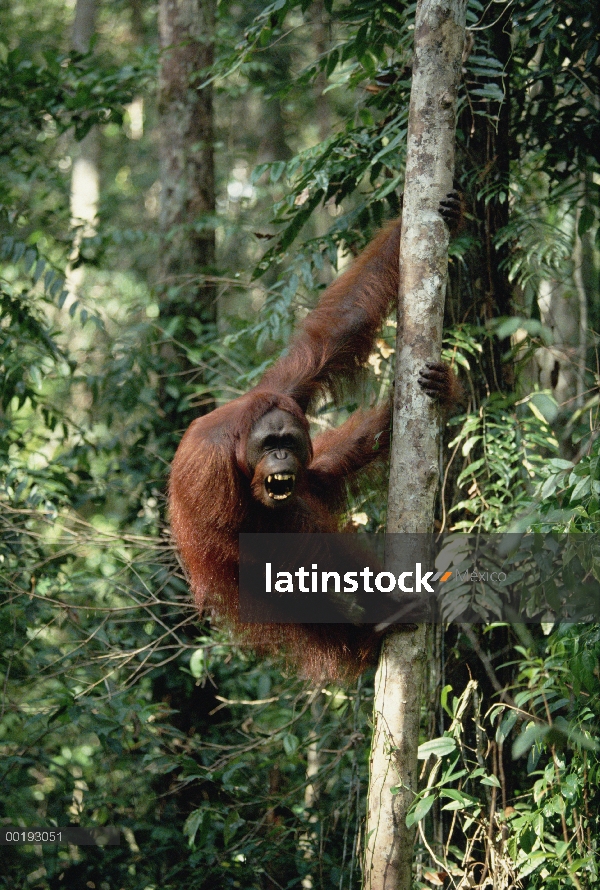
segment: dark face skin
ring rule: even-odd
[[[295,416],[281,409],[276,408],[263,415],[252,428],[247,445],[247,463],[253,475],[252,490],[254,497],[265,506],[275,508],[289,505],[293,497],[299,478],[309,459],[309,443],[305,430]]]

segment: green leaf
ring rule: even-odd
[[[444,811],[455,811],[464,809],[468,806],[473,805],[468,801],[462,801],[454,800],[440,808]]]
[[[442,791],[440,796],[445,799],[448,798],[455,802],[457,802],[462,806],[472,805],[477,802],[476,798],[457,789],[448,788]]]
[[[245,824],[243,818],[242,820],[236,811],[232,811],[228,816],[225,823],[223,833],[225,846],[228,846],[238,829]]]
[[[184,833],[188,838],[189,846],[193,846],[198,830],[203,823],[205,815],[208,815],[204,809],[198,809],[191,813],[186,820],[184,827]]]
[[[573,466],[572,462],[564,459],[556,458],[552,458],[547,462],[548,466],[554,469],[559,470],[570,470]]]
[[[407,827],[410,827],[424,818],[430,810],[432,806],[436,796],[435,794],[430,794],[424,798],[420,799],[413,810],[407,815],[406,822]]]
[[[452,692],[453,688],[451,685],[445,685],[441,692],[440,699],[441,705],[444,710],[451,718],[454,716],[447,702],[449,693]]]
[[[534,404],[541,414],[544,420],[551,424],[555,421],[559,410],[558,404],[554,398],[549,393],[543,392],[537,392],[532,395],[529,402],[530,407]]]
[[[553,858],[551,854],[537,851],[528,853],[527,861],[519,871],[518,874],[519,880],[527,876]]]
[[[575,501],[582,499],[591,493],[591,480],[588,475],[579,481],[572,493],[570,499],[572,504]]]
[[[41,389],[42,382],[42,378],[40,370],[38,366],[32,365],[29,369],[30,376],[33,383],[36,389]]]
[[[32,276],[34,284],[37,284],[46,266],[45,259],[39,258],[36,263],[34,271]]]
[[[193,653],[190,659],[190,671],[193,677],[198,679],[204,675],[206,667],[205,654],[204,649],[196,649]]]
[[[546,724],[536,724],[530,723],[525,729],[517,738],[513,744],[512,753],[513,758],[516,759],[532,749],[533,746],[544,739],[549,733],[551,728]]]
[[[270,172],[270,179],[272,183],[276,183],[281,177],[285,171],[286,167],[286,163],[282,161],[271,164]]]
[[[418,759],[425,760],[432,755],[442,757],[448,755],[456,750],[456,743],[455,739],[449,736],[444,736],[426,742],[419,746],[418,751]]]
[[[283,738],[283,746],[285,751],[288,756],[295,754],[299,746],[299,741],[298,737],[290,733],[286,733]]]
[[[550,497],[555,491],[558,485],[559,480],[559,476],[553,474],[548,477],[543,484],[540,492],[540,496],[543,500]]]
[[[581,238],[584,234],[590,230],[595,221],[595,215],[592,207],[586,204],[581,211],[578,222],[578,236]]]
[[[26,252],[24,258],[24,263],[25,271],[28,273],[33,266],[37,255],[35,249],[29,248]]]
[[[518,718],[518,712],[512,709],[503,716],[503,717],[496,733],[496,742],[504,742],[512,730]]]
[[[500,788],[501,786],[499,781],[496,776],[492,775],[484,777],[480,780],[480,784],[493,787]]]

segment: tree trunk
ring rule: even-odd
[[[400,254],[400,284],[393,438],[387,533],[432,532],[438,476],[439,420],[437,409],[418,387],[417,375],[426,362],[440,357],[447,265],[448,230],[438,211],[439,203],[453,186],[456,101],[465,35],[466,0],[421,0],[416,11],[415,52],[409,116],[407,161]],[[417,789],[417,760],[426,630],[423,625],[411,632],[392,631],[385,640],[375,683],[374,728],[368,805],[365,886],[371,890],[406,890],[410,888],[414,831],[406,828],[406,815]],[[427,554],[410,554],[427,566]]]
[[[559,278],[541,281],[538,294],[538,304],[542,323],[552,331],[553,341],[550,347],[539,347],[536,351],[530,374],[532,388],[536,384],[551,391],[562,410],[561,423],[555,424],[555,428],[570,423],[574,409],[581,408],[585,401],[588,339],[588,306],[593,305],[593,288],[591,284],[590,268],[593,268],[593,245],[590,231],[579,233],[579,223],[585,208],[592,206],[589,186],[591,178],[585,169],[581,175],[582,185],[582,194],[577,207],[571,218],[573,229],[573,262],[572,277],[564,274]],[[571,455],[568,441],[563,443],[566,457]]]
[[[91,237],[96,229],[99,195],[99,136],[97,127],[93,127],[75,149],[72,169],[70,197],[71,222],[76,232],[73,243],[71,263],[77,258],[83,237]],[[71,40],[73,49],[83,54],[89,52],[91,39],[94,35],[98,5],[97,0],[77,0]],[[76,298],[81,289],[84,277],[84,267],[80,265],[73,268],[68,266],[66,280],[67,288],[72,298]]]
[[[212,64],[215,9],[214,0],[161,0],[159,8],[159,30],[161,53],[159,92],[161,184],[160,228],[161,232],[161,317],[168,319],[178,316],[178,322],[173,328],[175,342],[195,346],[199,327],[188,324],[190,317],[200,321],[203,333],[211,334],[216,320],[215,286],[206,282],[206,273],[214,272],[215,246],[214,216],[215,202],[213,113],[212,86],[205,86],[207,68]],[[174,346],[162,357],[173,360],[169,374],[194,373],[194,366]],[[186,422],[179,413],[178,425]],[[171,413],[163,402],[167,414]]]

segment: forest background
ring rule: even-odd
[[[286,344],[294,322],[385,219],[398,214],[403,176],[415,4],[375,0],[261,3],[202,0],[35,2],[2,0],[0,208],[0,620],[2,825],[119,825],[124,835],[120,847],[2,847],[1,888],[145,890],[176,888],[359,888],[374,677],[367,672],[353,687],[309,688],[280,663],[237,650],[224,633],[197,619],[166,531],[165,500],[168,466],[182,432],[195,415],[248,389]],[[595,0],[471,3],[458,119],[456,179],[465,201],[466,224],[451,244],[445,355],[461,373],[468,401],[449,423],[442,450],[439,528],[468,531],[535,530],[542,558],[556,532],[596,532],[600,507],[598,401],[600,117],[598,79],[600,9]],[[411,816],[417,827],[415,886],[590,887],[598,883],[597,851],[600,835],[600,627],[555,621],[550,611],[541,626],[509,625],[482,611],[483,625],[449,624],[432,629],[422,724],[422,786]],[[363,531],[385,527],[385,498],[381,487],[358,492],[347,520]],[[382,398],[392,382],[392,320],[372,356],[367,397]],[[571,556],[590,577],[600,578],[592,533]],[[311,420],[321,428],[346,416],[324,404]]]

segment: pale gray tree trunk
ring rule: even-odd
[[[91,39],[95,32],[96,19],[98,7],[98,0],[77,0],[72,36],[72,43],[73,47],[77,52],[86,53],[89,49]]]
[[[438,211],[440,201],[452,189],[454,168],[454,143],[456,104],[465,34],[466,0],[420,0],[416,12],[415,47],[408,131],[408,146],[400,254],[400,284],[394,408],[394,435],[392,448],[387,533],[432,532],[438,478],[439,412],[417,384],[418,373],[427,361],[440,359],[447,266],[448,229]],[[425,653],[425,627],[421,625],[414,632],[392,631],[385,640],[375,683],[374,725],[366,833],[365,886],[370,890],[410,890],[414,831],[406,828],[406,815],[417,789],[417,752]],[[414,559],[427,565],[427,554],[414,553]]]
[[[187,355],[184,347],[195,348],[199,332],[202,340],[212,337],[217,317],[215,288],[209,277],[214,274],[215,246],[214,212],[215,202],[213,96],[207,69],[212,64],[215,18],[215,0],[159,0],[160,69],[159,74],[160,173],[161,186],[159,223],[161,237],[159,295],[163,324],[177,318],[172,338],[164,342],[161,351],[164,362],[163,390],[159,393],[166,429],[183,428],[199,411],[182,412],[178,399],[168,395],[168,377],[185,375],[193,386],[203,386],[203,372]],[[203,414],[213,409],[214,401],[207,392],[198,406]],[[191,318],[202,325],[188,323]]]
[[[166,289],[182,288],[177,303],[190,303],[190,311],[197,316],[200,302],[209,317],[214,317],[214,296],[212,288],[206,288],[202,273],[214,263],[215,249],[214,225],[208,217],[215,212],[213,105],[212,86],[203,86],[207,75],[202,73],[213,62],[214,0],[161,0],[159,7],[159,30],[161,53],[159,86],[161,189],[160,226],[163,239],[161,253],[163,280]]]
[[[530,384],[532,390],[535,384],[551,391],[559,405],[565,407],[567,416],[582,403],[584,379],[587,324],[587,307],[584,290],[578,277],[580,262],[578,251],[581,245],[576,233],[574,239],[574,272],[572,277],[565,275],[562,280],[541,279],[537,298],[542,322],[552,333],[552,346],[537,348],[533,362],[533,379]]]
[[[78,254],[83,237],[89,237],[94,234],[96,228],[99,196],[99,140],[98,129],[93,127],[75,149],[73,153],[70,198],[71,221],[77,231],[74,241],[71,262]],[[77,0],[72,33],[72,46],[77,52],[86,53],[89,49],[91,40],[95,32],[98,4],[97,0]],[[82,286],[84,275],[84,266],[70,267],[67,270],[67,288],[72,298],[76,297]]]
[[[323,72],[319,72],[314,81],[316,113],[319,141],[323,142],[331,136],[332,130],[331,109],[329,95],[325,92],[328,81],[327,75]],[[311,3],[311,15],[314,26],[313,30],[315,50],[318,57],[324,56],[331,46],[331,40],[330,27],[328,23],[328,16],[323,0]]]
[[[586,176],[582,174],[582,195],[576,211],[563,220],[563,228],[570,225],[573,244],[572,269],[564,269],[561,277],[540,280],[537,298],[541,320],[552,334],[552,345],[538,348],[522,374],[521,383],[525,391],[529,392],[538,386],[551,391],[561,409],[555,429],[568,432],[574,409],[582,407],[586,399],[586,379],[588,344],[588,308],[593,298],[593,284],[590,272],[593,268],[593,246],[589,230],[580,235],[578,231],[581,214],[589,200]],[[562,443],[566,456],[572,456],[571,445],[567,436]],[[517,332],[513,342],[519,342],[521,332]]]

